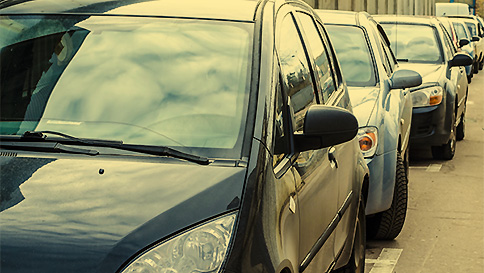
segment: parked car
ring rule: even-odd
[[[474,16],[471,15],[467,16],[448,16],[456,21],[460,21],[463,22],[469,31],[471,38],[471,43],[473,44],[475,52],[475,57],[473,66],[474,70],[474,73],[478,73],[478,71],[482,69],[484,64],[484,29],[482,23]]]
[[[189,1],[170,0],[136,1],[80,1],[39,0],[4,6],[0,9],[1,63],[1,103],[0,142],[1,187],[0,238],[2,273],[47,272],[314,272],[364,272],[365,248],[365,211],[369,174],[356,138],[358,128],[338,62],[320,20],[309,6],[301,1]]]
[[[465,130],[465,113],[468,89],[464,66],[472,64],[472,58],[466,53],[457,51],[442,24],[435,17],[393,16],[383,16],[374,16],[383,27],[390,39],[392,47],[403,67],[411,67],[420,73],[423,78],[423,84],[416,88],[412,89],[413,109],[412,124],[410,138],[410,146],[416,146],[431,147],[433,158],[449,160],[455,155],[456,141],[464,138]]]
[[[381,239],[394,239],[402,230],[405,220],[407,203],[408,159],[408,148],[412,111],[412,101],[408,87],[420,86],[422,79],[418,73],[410,70],[401,70],[388,44],[388,39],[381,26],[376,23],[367,12],[356,12],[321,10],[317,10],[318,15],[323,19],[338,56],[348,88],[355,115],[358,119],[360,147],[370,170],[369,196],[366,209],[367,219],[367,233],[369,237]]]
[[[475,60],[475,48],[471,41],[472,41],[472,37],[471,37],[470,33],[464,23],[459,20],[454,19],[446,17],[438,17],[439,21],[441,21],[443,26],[445,30],[453,31],[455,34],[458,41],[457,44],[458,46],[456,47],[458,51],[463,51],[467,53]],[[472,64],[465,67],[468,83],[471,83],[474,73],[474,64]]]

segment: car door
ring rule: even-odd
[[[450,71],[450,82],[455,86],[455,90],[457,99],[457,105],[455,106],[457,109],[456,117],[459,118],[464,110],[464,107],[467,94],[467,85],[468,87],[467,79],[467,75],[465,69],[462,65],[458,67],[454,67],[448,68]],[[439,35],[441,39],[445,57],[447,62],[452,59],[457,52],[457,50],[452,43],[447,33],[442,30],[442,25],[438,31]]]
[[[293,163],[292,167],[295,175],[298,208],[300,216],[299,254],[300,270],[307,269],[311,271],[324,271],[328,269],[334,260],[334,235],[331,231],[327,237],[323,237],[324,232],[329,229],[331,223],[337,214],[336,208],[338,188],[336,169],[330,158],[328,148],[306,151],[294,154],[291,159]],[[307,49],[301,39],[301,33],[296,24],[296,19],[286,4],[278,13],[276,21],[276,43],[283,81],[283,89],[288,98],[288,107],[292,117],[290,124],[292,134],[299,134],[303,131],[305,113],[310,106],[321,102],[312,72],[313,66],[307,54]]]
[[[336,58],[332,54],[328,40],[323,31],[324,26],[308,13],[300,11],[296,13],[300,26],[303,31],[310,58],[314,60],[314,71],[316,86],[322,98],[322,104],[330,106],[341,107],[350,110],[350,105],[348,96],[344,83],[337,78],[333,65]],[[355,154],[360,152],[355,143],[351,142],[328,147],[327,155],[331,162],[336,181],[332,183],[337,184],[338,194],[336,207],[342,217],[338,224],[334,228],[335,237],[334,246],[335,255],[337,255],[343,248],[349,234],[352,234],[352,228],[354,225],[354,215],[350,215],[348,205],[358,197],[353,192],[353,184],[355,165]],[[328,231],[332,231],[331,227]]]

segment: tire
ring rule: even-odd
[[[465,120],[466,106],[464,106],[464,111],[462,114],[461,119],[458,126],[456,128],[456,140],[459,141],[464,139],[465,135]]]
[[[481,61],[479,64],[479,70],[482,70],[484,67],[484,61]]]
[[[456,134],[457,129],[455,123],[455,113],[453,113],[452,120],[452,128],[449,140],[446,144],[439,146],[432,146],[431,149],[432,155],[434,159],[437,159],[450,160],[454,157],[455,153],[457,137]]]
[[[390,208],[387,210],[376,214],[372,217],[367,218],[367,237],[369,238],[387,240],[392,240],[398,236],[402,229],[405,221],[407,209],[408,197],[408,181],[404,164],[401,154],[398,151],[397,158],[397,162],[395,183],[392,203]]]
[[[358,213],[358,217],[356,223],[354,240],[353,241],[352,253],[350,258],[347,264],[341,268],[338,269],[332,272],[335,273],[365,273],[365,262],[366,240],[366,222],[365,207],[362,196],[360,201]]]
[[[468,83],[471,83],[472,82],[472,78],[473,74],[472,71],[470,75],[467,75],[467,79]]]
[[[474,63],[473,67],[472,67],[473,69],[473,73],[476,74],[479,72],[479,63]]]

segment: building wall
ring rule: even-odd
[[[325,9],[331,9],[355,11],[366,11],[372,14],[388,14],[411,15],[435,15],[435,0],[304,0],[314,8]],[[439,1],[445,1],[443,0],[436,0]]]

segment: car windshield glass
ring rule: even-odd
[[[342,67],[345,80],[349,86],[375,86],[376,84],[375,74],[373,61],[364,31],[360,28],[355,26],[349,26],[329,25],[328,23],[327,28],[328,32],[337,54],[338,59]]]
[[[466,22],[466,25],[469,31],[472,36],[477,36],[477,31],[476,26],[475,24],[470,22]]]
[[[471,40],[467,33],[463,24],[455,22],[453,22],[454,29],[455,29],[458,40],[465,39]]]
[[[427,63],[442,63],[443,61],[440,45],[437,40],[437,36],[433,27],[425,25],[405,24],[381,23],[390,40],[391,47],[397,58],[400,59],[408,60],[408,62]]]
[[[169,146],[207,156],[232,157],[240,156],[245,126],[248,100],[252,36],[252,23],[205,20],[94,16],[1,16],[0,22],[1,69],[1,134],[15,134],[20,135],[26,131],[56,131],[82,138],[118,140],[131,144]]]

